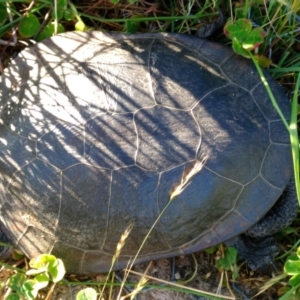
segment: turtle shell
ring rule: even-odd
[[[1,99],[0,132],[0,186],[1,222],[6,235],[31,258],[41,253],[52,253],[63,259],[69,272],[90,274],[107,271],[122,235],[132,226],[114,269],[123,268],[137,251],[149,230],[176,190],[181,190],[173,199],[152,231],[140,253],[137,262],[189,253],[212,246],[244,232],[261,218],[275,203],[290,179],[292,172],[291,153],[288,134],[271,104],[264,87],[251,61],[238,57],[227,47],[191,36],[171,34],[150,34],[138,35],[104,34],[100,32],[73,32],[52,37],[21,52],[2,76],[0,86]],[[283,113],[289,119],[290,106],[282,90],[270,77],[266,75]]]

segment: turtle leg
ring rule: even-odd
[[[273,237],[255,238],[250,237],[245,234],[243,234],[232,239],[226,242],[227,245],[233,247],[237,250],[238,256],[241,259],[246,262],[246,263],[252,270],[256,270],[260,268],[273,262],[275,256],[279,253],[279,249]]]
[[[276,203],[272,208],[260,221],[255,224],[245,233],[226,242],[230,246],[232,246],[237,249],[239,257],[247,263],[251,269],[255,270],[267,264],[271,263],[279,251],[274,238],[271,236],[275,233],[288,226],[296,217],[298,209],[298,203],[295,188],[294,178],[292,179]]]

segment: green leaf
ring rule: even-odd
[[[62,10],[57,9],[57,11],[53,10],[52,9],[51,15],[52,19],[58,20],[58,21],[62,19],[64,16],[64,11]]]
[[[277,289],[277,293],[279,296],[283,295],[287,293],[291,290],[291,287],[289,286],[285,286],[281,287]]]
[[[292,289],[287,290],[285,294],[280,297],[279,300],[297,300],[300,298],[295,295],[298,294],[299,294],[296,290],[295,288],[290,288]]]
[[[34,259],[30,260],[29,264],[31,268],[38,269],[36,270],[31,270],[26,273],[31,275],[44,272],[48,272],[51,277],[52,282],[57,282],[61,280],[63,278],[65,274],[65,270],[64,265],[61,259],[57,259],[55,256],[47,254],[43,254]]]
[[[67,6],[67,0],[57,0],[57,5],[58,9],[63,9],[64,10]]]
[[[92,288],[87,288],[83,290],[82,290],[77,294],[76,299],[77,300],[96,300],[97,298],[97,292]]]
[[[300,284],[300,274],[296,275],[295,275],[290,278],[289,283],[292,287],[294,287]]]
[[[246,58],[250,58],[250,57],[249,53],[245,50],[240,42],[235,38],[234,37],[232,45],[234,52]]]
[[[134,18],[138,18],[141,16],[132,16],[131,18],[126,20],[125,23],[125,32],[128,33],[136,33],[139,27],[140,23],[139,21],[134,21]]]
[[[27,271],[26,270],[26,275],[29,276],[34,276],[45,273],[46,271],[47,273],[47,268],[45,267],[43,268],[35,269],[31,269]]]
[[[298,233],[297,229],[290,226],[289,226],[285,228],[280,232],[283,236],[289,234],[296,234]]]
[[[264,40],[265,36],[263,29],[258,27],[252,30],[252,25],[249,19],[239,19],[236,21],[228,21],[224,28],[224,33],[233,41],[232,44],[233,49],[237,54],[242,56],[246,58],[252,58],[250,51],[255,49],[259,47]],[[270,65],[271,61],[266,58],[262,56],[255,58],[261,67],[266,67]]]
[[[221,258],[217,260],[215,266],[220,270],[232,270],[233,272],[233,277],[234,279],[237,278],[238,274],[238,270],[236,264],[237,255],[237,251],[235,248],[229,247],[228,247],[225,252],[224,258]]]
[[[12,294],[10,294],[7,298],[6,296],[6,300],[20,300],[20,296],[18,294],[14,293]]]
[[[40,27],[40,23],[38,19],[35,15],[31,14],[27,14],[22,21],[19,26],[19,32],[22,37],[27,38],[31,37],[36,34]]]
[[[244,18],[244,7],[236,7],[235,10],[235,14],[237,19],[241,19]]]
[[[63,278],[65,274],[65,268],[62,260],[61,259],[57,259],[57,263],[54,265],[49,266],[48,271],[52,278],[51,278],[53,282],[58,282],[63,279]]]
[[[72,10],[70,9],[66,9],[64,12],[64,18],[66,21],[70,21],[74,19],[75,17],[75,16]]]
[[[57,0],[57,9],[56,11],[53,9],[51,14],[53,19],[60,20],[64,17],[64,13],[67,6],[67,1],[65,0]]]
[[[53,21],[52,23],[50,23],[46,26],[43,29],[38,35],[36,38],[36,41],[40,41],[50,37],[54,35],[55,29]],[[65,30],[62,24],[60,23],[58,23],[58,33],[61,33],[65,31]]]
[[[5,3],[0,3],[0,25],[4,24],[6,21],[8,17],[7,9]]]
[[[26,279],[26,278],[25,274],[19,273],[17,273],[9,278],[8,285],[12,290],[17,292],[20,291],[20,287],[22,286]]]
[[[228,21],[224,28],[224,31],[225,35],[232,39],[236,38],[238,42],[242,43],[249,35],[252,29],[252,25],[250,20],[246,19],[239,19],[239,20],[232,22],[234,21]]]
[[[49,265],[51,265],[51,266],[57,263],[57,260],[55,256],[54,255],[46,254],[42,254],[37,257],[30,260],[29,264],[31,268],[40,269],[48,269]]]
[[[13,259],[15,260],[19,260],[23,258],[24,258],[24,254],[20,251],[16,249],[13,249],[12,254]]]
[[[288,260],[294,261],[298,261],[299,259],[298,255],[294,254],[292,254],[288,256],[287,259]]]
[[[33,300],[37,297],[38,291],[38,289],[36,289],[36,282],[33,280],[27,280],[21,287],[20,291],[25,298],[29,300]]]
[[[287,258],[287,259],[284,266],[284,272],[289,275],[299,275],[300,273],[300,261],[297,255],[292,255]]]
[[[35,289],[39,290],[47,286],[48,286],[49,282],[50,279],[48,274],[46,273],[42,273],[44,274],[40,274],[36,276],[35,276],[34,280],[36,281],[35,288]]]
[[[259,47],[263,42],[266,35],[263,30],[263,29],[258,27],[258,28],[253,29],[251,32],[244,41],[243,44],[243,48],[246,50],[250,51],[255,49]]]
[[[270,66],[272,64],[272,60],[271,60],[263,55],[254,55],[254,57],[259,64],[262,68],[266,68]]]
[[[299,260],[300,258],[300,247],[298,247],[297,250],[297,256]]]
[[[109,1],[113,4],[115,4],[119,3],[119,0],[111,0]]]
[[[217,246],[215,246],[205,249],[205,252],[208,252],[206,253],[211,254],[215,252],[218,248]]]

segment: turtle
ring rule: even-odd
[[[192,253],[224,242],[237,247],[239,255],[255,268],[267,262],[273,251],[269,238],[275,231],[290,223],[298,210],[293,183],[293,171],[290,141],[288,133],[267,95],[264,85],[251,62],[234,54],[229,47],[194,36],[168,33],[125,34],[93,32],[70,32],[54,36],[23,50],[1,76],[0,169],[1,241],[9,241],[31,258],[43,253],[51,253],[64,260],[67,273],[94,274],[124,268],[138,252],[135,263]],[[283,115],[289,120],[290,105],[283,90],[269,75],[265,74]],[[113,267],[112,260],[121,237],[125,238],[124,245]],[[154,226],[140,251],[139,249],[154,222]],[[255,250],[258,244],[264,249]]]

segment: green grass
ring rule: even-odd
[[[10,1],[0,0],[0,38],[1,68],[6,67],[14,51],[18,51],[31,41],[30,39],[39,41],[55,33],[73,30],[90,30],[113,31],[126,33],[149,32],[175,32],[187,34],[195,34],[200,27],[217,19],[219,9],[225,12],[226,18],[238,19],[243,18],[250,18],[255,25],[263,28],[266,36],[257,53],[271,60],[268,71],[283,87],[291,99],[291,106],[292,116],[286,125],[290,133],[294,160],[294,168],[297,187],[298,200],[300,197],[299,170],[299,151],[298,130],[297,126],[300,76],[300,1],[296,0],[274,1],[253,1],[247,0],[233,3],[229,0],[219,1],[194,1],[190,0],[174,1],[103,1],[52,1],[48,0],[31,2],[25,1]],[[296,220],[288,235],[279,239],[286,250],[297,251],[292,246],[298,244],[297,227],[300,223]],[[174,290],[200,295],[201,292],[178,286],[172,284],[159,286],[143,281],[141,285],[152,288]],[[279,293],[285,293],[290,291],[285,288],[286,276],[281,276],[276,284],[276,288]],[[218,31],[211,39],[221,43],[230,44],[229,40],[223,35],[222,31]],[[121,284],[114,282],[113,275],[108,282],[96,283],[88,282],[92,286],[105,284],[108,289],[112,286],[117,286]],[[66,284],[86,284],[86,282],[78,283],[70,282]],[[130,286],[130,283],[124,282],[123,286]],[[220,271],[225,276],[227,271]],[[221,251],[217,255],[224,256]],[[224,299],[216,296],[214,299]],[[145,274],[142,278],[149,278]]]

